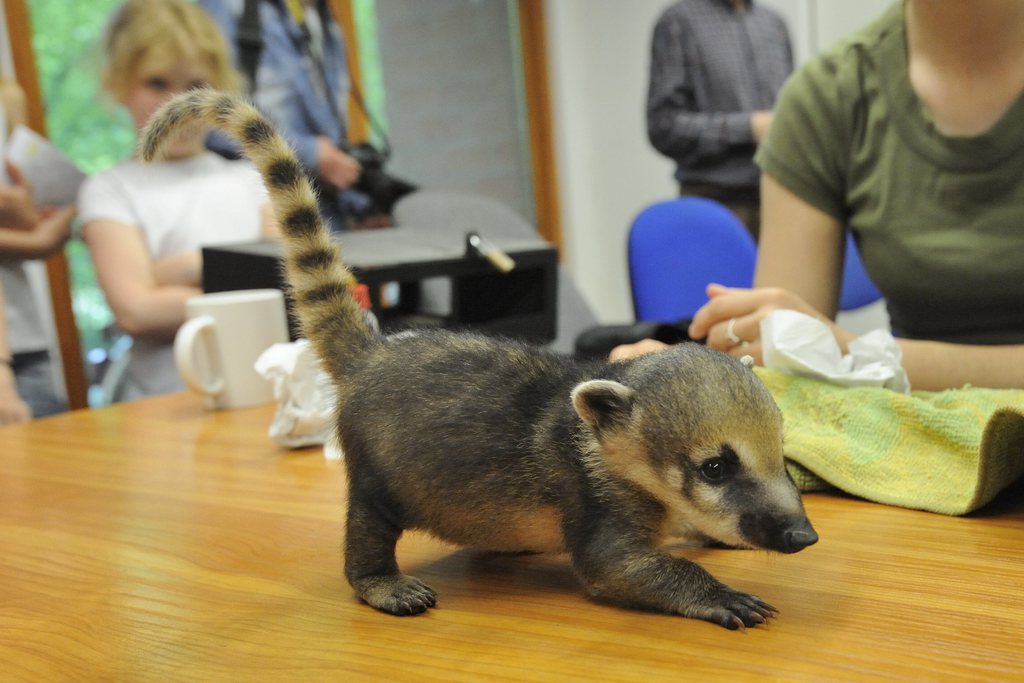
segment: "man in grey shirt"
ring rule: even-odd
[[[759,172],[752,159],[757,145],[767,130],[778,90],[793,68],[792,51],[786,25],[778,14],[749,0],[679,0],[664,11],[654,29],[647,108],[648,137],[657,150],[677,163],[676,177],[683,195],[705,196],[725,204],[738,215],[756,239],[759,225]]]

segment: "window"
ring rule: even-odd
[[[101,170],[130,154],[134,143],[134,133],[129,118],[102,94],[99,85],[99,38],[110,12],[120,4],[120,0],[91,0],[87,2],[68,2],[64,0],[29,0],[28,5],[33,33],[32,42],[46,111],[48,135],[52,142],[87,173]],[[113,318],[95,278],[88,252],[81,240],[73,239],[66,248],[71,280],[73,306],[86,360],[87,382],[95,385],[102,377],[110,349],[119,340],[109,332]],[[96,391],[90,390],[90,404],[101,403]]]

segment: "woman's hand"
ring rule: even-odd
[[[358,181],[363,169],[357,160],[340,149],[324,136],[319,136],[318,143],[319,172],[322,178],[335,187],[346,189],[351,187]]]
[[[58,208],[44,208],[38,214],[38,219],[35,225],[29,229],[0,227],[0,254],[9,259],[39,259],[47,257],[62,248],[71,235],[71,230],[75,214],[75,206],[69,206]]]
[[[157,286],[177,285],[182,286],[197,287],[201,286],[202,272],[202,261],[201,252],[196,249],[168,256],[153,261],[153,277]]]
[[[609,360],[613,361],[619,361],[662,350],[669,347],[663,342],[652,339],[644,339],[635,343],[619,345],[613,348],[609,355]]]
[[[31,230],[36,226],[40,218],[39,214],[33,204],[31,185],[21,172],[19,168],[8,160],[4,160],[5,169],[10,180],[10,185],[0,185],[0,227],[24,230]]]
[[[711,283],[706,290],[710,300],[695,315],[688,330],[689,336],[694,339],[706,338],[706,346],[737,356],[751,355],[759,365],[763,362],[760,329],[761,321],[776,310],[794,310],[819,319],[830,327],[841,349],[846,352],[848,343],[856,336],[841,328],[795,294],[787,290],[773,287],[764,287],[751,289],[733,288]]]
[[[727,287],[717,284],[708,284],[707,291],[710,301],[696,313],[688,330],[689,338],[696,340],[703,339],[708,347],[739,357],[750,355],[759,364],[763,363],[760,329],[761,321],[776,310],[794,310],[816,318],[829,326],[843,352],[847,352],[847,346],[856,336],[841,328],[792,292],[780,288],[768,287],[748,289]],[[610,353],[609,359],[615,362],[668,348],[666,344],[652,339],[646,339],[635,343],[617,346]]]
[[[28,422],[32,417],[31,409],[20,397],[17,391],[13,370],[7,363],[0,362],[0,425]]]
[[[103,219],[87,222],[83,228],[83,238],[89,247],[99,283],[121,330],[133,336],[145,336],[162,340],[171,340],[185,319],[185,304],[188,298],[203,293],[199,286],[199,255],[196,251],[155,264],[140,230],[136,226]]]
[[[33,232],[37,235],[38,243],[38,250],[41,255],[48,255],[60,249],[71,238],[72,227],[76,213],[76,206],[70,205],[58,208],[45,208],[40,213],[40,220]]]

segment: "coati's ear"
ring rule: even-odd
[[[620,383],[609,380],[592,380],[578,384],[572,391],[573,405],[578,415],[597,432],[613,427],[626,424],[631,417],[635,394],[634,390]]]

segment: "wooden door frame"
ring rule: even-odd
[[[519,36],[521,48],[531,165],[531,178],[537,225],[540,235],[562,252],[562,239],[557,175],[554,150],[554,132],[547,53],[545,14],[545,0],[516,0],[519,22]],[[353,18],[352,0],[327,0],[346,37],[350,79],[361,88],[362,80],[358,46],[358,35]],[[355,141],[368,137],[368,123],[364,112],[349,99],[349,133]]]
[[[562,254],[561,212],[559,198],[559,188],[554,148],[554,130],[548,60],[545,14],[545,0],[518,0],[520,33],[532,168],[532,178],[538,228],[540,235],[556,246]]]
[[[352,0],[328,0],[328,5],[341,28],[345,39],[348,71],[350,80],[363,92],[362,71],[357,39],[358,34],[356,28],[352,6]],[[348,119],[347,118],[349,139],[357,142],[367,140],[369,136],[369,123],[365,113],[350,95],[347,109]]]
[[[61,357],[64,381],[69,407],[75,409],[88,407],[86,375],[78,332],[72,305],[68,264],[63,251],[58,251],[46,259],[46,263],[53,316]],[[45,115],[31,40],[31,27],[25,0],[2,0],[5,13],[7,32],[14,64],[16,80],[25,93],[27,102],[27,122],[29,127],[45,137]]]

